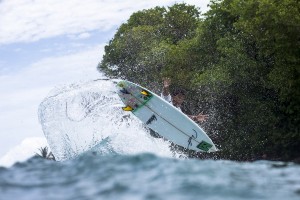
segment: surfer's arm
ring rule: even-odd
[[[204,115],[201,113],[197,115],[188,115],[188,117],[189,117],[193,120],[198,122],[202,122],[206,121],[206,120],[208,117],[208,115]]]
[[[171,82],[170,78],[164,78],[163,81],[163,89],[161,95],[162,98],[164,99],[168,102],[172,104],[172,98],[170,94],[169,87],[171,83]]]
[[[169,78],[164,78],[163,81],[163,88],[162,95],[165,96],[169,96],[170,94],[169,87],[171,83],[171,79]]]

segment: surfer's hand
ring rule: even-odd
[[[171,79],[167,77],[163,78],[163,86],[164,88],[168,88],[171,84]]]
[[[201,112],[200,114],[193,116],[190,117],[195,121],[199,122],[203,122],[207,120],[208,116],[209,115],[203,115]]]

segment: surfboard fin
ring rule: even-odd
[[[132,107],[128,106],[124,107],[121,108],[125,111],[132,111],[134,109]]]
[[[124,88],[121,90],[119,91],[122,92],[124,94],[131,94]]]

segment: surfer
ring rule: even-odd
[[[185,91],[179,88],[177,88],[174,92],[172,96],[171,96],[170,92],[169,87],[171,84],[171,79],[169,78],[164,78],[163,81],[163,89],[161,95],[161,97],[167,101],[172,104],[176,107],[181,111],[182,111],[181,107],[185,99]],[[204,115],[201,113],[197,115],[186,115],[188,116],[193,120],[198,122],[202,122],[206,120],[208,117],[208,115]]]

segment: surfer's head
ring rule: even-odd
[[[173,95],[172,100],[174,105],[178,107],[180,107],[183,102],[184,102],[185,98],[185,90],[177,88],[173,93]]]

